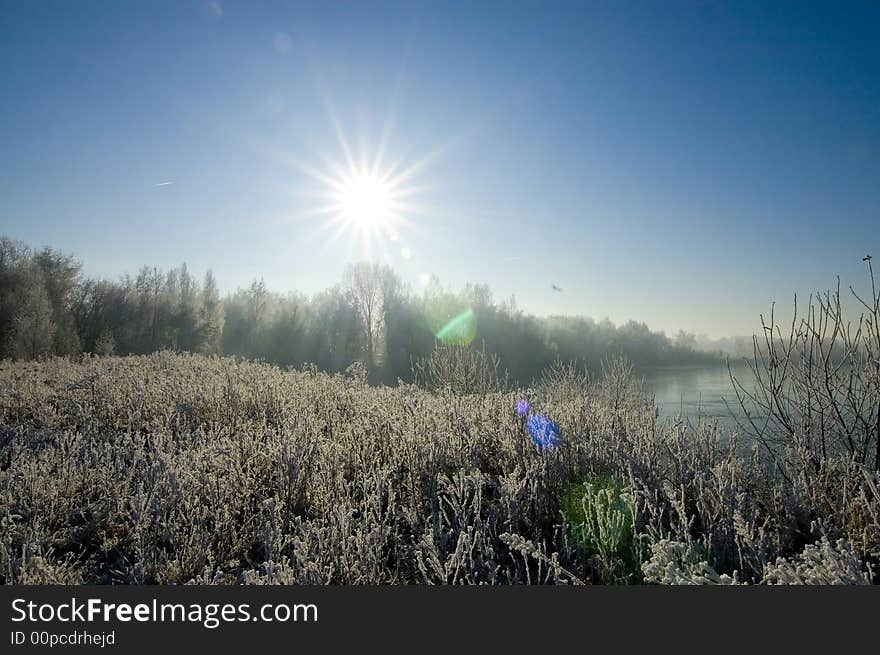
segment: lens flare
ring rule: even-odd
[[[425,315],[427,326],[436,339],[447,345],[467,346],[477,337],[477,318],[473,310],[465,300],[455,294],[429,288],[426,292]]]
[[[542,450],[553,450],[559,445],[560,439],[560,433],[559,426],[544,414],[530,414],[527,419],[527,427],[534,443]]]
[[[472,309],[468,309],[454,316],[434,332],[436,338],[446,344],[463,346],[471,343],[476,336],[476,318]]]
[[[529,413],[530,407],[530,402],[526,399],[519,399],[515,404],[515,411],[517,415],[524,416]]]

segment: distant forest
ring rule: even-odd
[[[514,383],[529,384],[557,358],[597,369],[603,360],[622,354],[639,367],[717,363],[721,354],[698,350],[695,336],[682,332],[672,339],[635,320],[616,326],[610,321],[579,317],[535,317],[518,310],[513,299],[496,303],[487,285],[468,285],[458,293],[445,290],[434,279],[422,293],[415,293],[390,267],[366,262],[349,267],[340,283],[312,297],[270,291],[261,279],[222,298],[210,270],[199,280],[184,265],[167,271],[147,267],[114,281],[84,277],[77,259],[50,248],[35,250],[3,236],[0,249],[0,358],[37,359],[52,355],[109,354],[144,354],[164,349],[240,356],[298,368],[309,363],[329,372],[341,372],[357,361],[365,363],[371,382],[392,384],[413,379],[412,362],[427,356],[440,344],[437,325],[464,312],[473,324],[472,346],[498,357]]]

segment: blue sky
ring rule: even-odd
[[[35,246],[50,245],[79,256],[87,274],[114,278],[146,264],[169,267],[186,261],[192,271],[212,268],[225,291],[264,277],[271,289],[315,292],[340,281],[345,265],[367,254],[391,262],[416,290],[425,273],[456,289],[468,281],[489,283],[498,299],[515,295],[520,307],[535,314],[582,314],[619,322],[634,318],[671,334],[679,328],[715,336],[750,333],[772,300],[788,306],[793,293],[864,280],[861,256],[880,253],[880,16],[876,3],[628,3],[219,2],[0,2],[0,232]],[[353,229],[332,240],[328,214],[315,214],[329,188],[308,170],[333,171],[327,161],[344,161],[339,132],[355,154],[373,161],[386,135],[381,169],[412,172],[399,188],[409,195],[396,240],[374,235],[368,252]]]

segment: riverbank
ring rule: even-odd
[[[411,387],[371,387],[358,377],[282,371],[272,366],[223,358],[160,353],[149,356],[0,364],[0,513],[3,523],[0,569],[3,583],[215,583],[412,584],[878,582],[869,568],[880,560],[880,496],[877,474],[838,458],[807,462],[795,449],[784,453],[789,480],[713,433],[657,418],[654,406],[625,367],[612,367],[601,382],[587,385],[576,376],[560,376],[528,393],[491,393],[458,396]],[[558,440],[534,439],[534,423],[558,432]]]

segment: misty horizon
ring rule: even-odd
[[[512,303],[516,309],[536,318],[551,321],[555,319],[581,319],[597,324],[608,322],[616,328],[627,323],[643,323],[655,332],[674,338],[681,333],[693,339],[694,348],[709,352],[720,352],[727,355],[747,355],[751,348],[752,335],[760,332],[760,315],[755,316],[755,328],[750,334],[734,334],[714,335],[695,333],[681,326],[670,333],[654,326],[636,315],[617,321],[606,315],[585,313],[573,314],[538,314],[521,305],[515,295],[507,298],[496,297],[493,292],[493,304]],[[324,288],[308,293],[293,286],[284,288],[274,288],[266,282],[265,277],[257,275],[244,284],[229,288],[218,283],[217,287],[221,297],[227,299],[244,292],[256,284],[264,284],[268,292],[281,296],[292,295],[311,301],[330,289],[343,285],[344,271],[359,264],[382,264],[366,260],[346,264],[340,269],[337,281]],[[112,283],[133,279],[143,272],[159,271],[163,276],[170,271],[188,267],[186,260],[168,269],[148,264],[133,266],[116,275],[95,276],[89,273],[88,263],[79,260],[75,253],[66,252],[49,244],[35,246],[18,241],[18,245],[36,252],[47,249],[71,258],[78,263],[83,276],[87,279]],[[481,281],[467,280],[462,287],[456,289],[445,285],[442,279],[432,276],[430,282],[420,281],[408,285],[409,292],[417,296],[424,294],[430,284],[448,293],[459,293],[469,288],[488,285]],[[200,278],[209,271],[217,281],[223,278],[222,268],[210,267],[202,271],[189,270]],[[779,304],[778,312],[784,315],[787,309],[784,302]],[[548,293],[554,293],[553,284],[548,286]],[[558,288],[557,292],[564,293],[565,289]],[[771,308],[772,301],[767,303],[767,308]],[[395,273],[401,273],[391,265]],[[768,315],[766,310],[760,314]],[[0,233],[0,238],[7,237]]]

